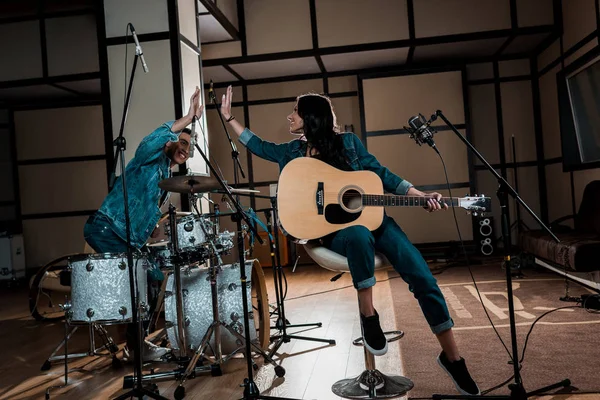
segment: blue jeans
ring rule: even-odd
[[[96,213],[94,215],[90,216],[84,227],[84,237],[87,243],[98,253],[121,253],[127,251],[127,243],[116,234],[110,227],[108,218],[102,214]]]
[[[409,285],[409,289],[418,301],[424,315],[432,331],[437,334],[450,329],[454,324],[451,318],[443,295],[425,260],[420,253],[408,239],[406,235],[393,219],[385,215],[382,225],[374,231],[369,231],[365,226],[351,226],[328,236],[323,239],[324,245],[333,251],[347,257],[355,289],[362,289],[374,286],[376,281],[374,275],[374,256],[376,251],[385,255],[402,278]]]

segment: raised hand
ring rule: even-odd
[[[221,107],[220,106],[222,116],[226,119],[229,119],[231,115],[231,107],[233,92],[232,87],[231,85],[227,87],[226,94],[223,94],[222,98]]]

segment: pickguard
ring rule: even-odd
[[[325,208],[325,218],[328,223],[336,225],[349,223],[355,221],[360,218],[362,212],[350,213],[346,212],[339,204],[328,204]]]

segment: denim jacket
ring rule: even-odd
[[[128,163],[125,171],[126,177],[130,219],[131,223],[131,240],[132,246],[139,249],[144,245],[152,233],[161,216],[161,212],[158,203],[163,192],[158,185],[159,181],[170,176],[170,160],[164,152],[164,147],[168,141],[178,141],[178,134],[171,131],[174,120],[165,123],[143,139],[137,149],[134,158]],[[106,216],[111,222],[111,228],[121,239],[126,240],[126,228],[121,178],[118,177],[112,190],[105,199],[98,212]]]
[[[401,195],[405,195],[413,185],[409,182],[392,173],[389,169],[381,165],[377,159],[371,154],[366,149],[359,138],[354,133],[343,133],[342,136],[346,155],[352,169],[356,171],[361,170],[369,170],[374,172],[381,178],[385,192]],[[263,140],[246,128],[242,133],[239,140],[243,144],[255,155],[266,160],[278,163],[281,171],[287,163],[296,158],[305,156],[307,148],[307,143],[302,140],[296,139],[286,143],[277,144]]]

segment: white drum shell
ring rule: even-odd
[[[111,324],[132,322],[129,270],[126,253],[99,253],[69,258],[69,268],[71,272],[71,308],[68,313],[70,324],[84,324],[95,322],[106,324]],[[147,271],[150,265],[145,256],[134,255],[134,276],[136,276],[137,287],[140,297],[140,302],[147,307]],[[143,319],[147,316],[147,310],[140,313]]]
[[[213,320],[213,309],[208,268],[197,268],[191,269],[183,268],[181,273],[185,322],[184,320],[186,341],[189,348],[196,351]],[[217,292],[220,321],[230,326],[237,332],[246,337],[244,330],[243,310],[239,263],[220,266],[222,270],[217,274]],[[167,331],[172,349],[181,350],[178,341],[176,302],[174,274],[170,274],[167,281],[165,301],[165,319],[168,323]],[[256,340],[257,338],[252,309],[251,292],[252,261],[246,261],[247,291],[247,298],[249,310],[249,318],[250,340]],[[228,331],[225,327],[221,326],[221,346],[223,354],[232,353],[245,344]],[[214,334],[210,341],[211,349],[215,348]],[[207,348],[206,354],[213,353]]]

